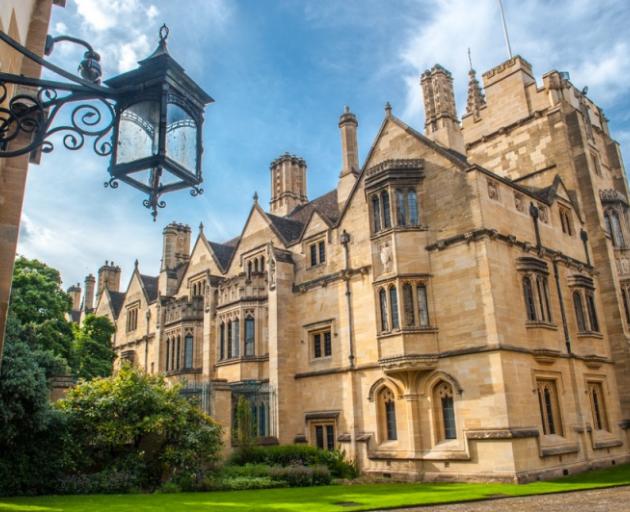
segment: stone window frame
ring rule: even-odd
[[[307,359],[312,364],[322,362],[332,362],[335,352],[335,345],[334,338],[338,335],[335,331],[335,320],[331,318],[310,323],[302,326],[304,330],[304,335],[307,341],[306,345],[307,345],[308,354]],[[320,339],[322,355],[319,357],[315,357],[315,335],[322,335],[320,334],[330,332],[330,354],[325,356],[325,339]]]
[[[605,231],[608,235],[614,248],[621,249],[626,248],[625,217],[625,212],[614,206],[607,206],[604,210],[604,215]],[[616,218],[616,224],[612,221]]]
[[[593,280],[587,276],[577,274],[569,277],[569,286],[571,290],[571,299],[573,306],[573,313],[577,330],[579,335],[592,335],[601,336],[601,324],[598,313],[597,308],[596,292]],[[580,299],[578,304],[576,298]]]
[[[182,342],[182,335],[185,335],[181,328],[175,328],[164,332],[166,349],[165,356],[165,371],[167,374],[179,372],[185,368],[183,364],[184,358],[182,353],[184,345]],[[193,362],[194,360],[194,352],[193,354]]]
[[[539,423],[541,427],[543,437],[557,436],[561,437],[565,437],[565,427],[564,416],[560,399],[560,392],[561,388],[559,385],[560,381],[559,377],[545,374],[539,374],[535,376],[535,386],[534,391],[538,406]]]
[[[379,235],[393,229],[423,229],[420,191],[417,181],[401,180],[400,182],[390,183],[368,193],[367,200],[370,222],[370,231],[372,236]]]
[[[553,304],[548,281],[549,273],[547,263],[536,258],[530,257],[520,257],[517,262],[517,270],[519,271],[522,294],[521,296],[524,303],[524,310],[526,314],[526,323],[533,326],[538,325],[542,325],[555,326],[552,312],[553,308]]]
[[[243,319],[244,313],[241,308],[219,314],[216,322],[217,328],[216,339],[218,340],[217,347],[217,361],[221,362],[238,360],[243,357],[244,351],[243,341],[244,335],[244,323]],[[236,344],[234,343],[235,333],[234,328],[235,322],[238,322],[238,339]],[[221,337],[221,327],[223,324],[223,337]],[[237,349],[236,354],[234,350],[235,346]]]
[[[436,439],[437,443],[447,442],[457,440],[458,436],[457,429],[457,416],[455,412],[455,392],[453,384],[444,379],[439,379],[432,387],[431,395],[433,404]],[[450,400],[450,414],[447,423],[447,408],[445,403],[445,399]]]
[[[466,440],[464,435],[465,427],[462,416],[458,411],[460,407],[463,390],[458,381],[450,374],[441,370],[436,370],[427,377],[422,387],[425,395],[428,399],[429,403],[428,411],[429,415],[429,423],[431,427],[431,440],[435,449],[448,451],[465,449]],[[448,384],[452,390],[454,422],[456,438],[446,439],[443,434],[442,425],[443,420],[442,416],[442,404],[441,400],[437,400],[438,394],[438,387],[444,383]]]
[[[435,316],[431,310],[429,276],[424,275],[405,275],[387,279],[374,283],[375,289],[375,296],[377,327],[378,335],[388,335],[406,332],[413,332],[431,330],[436,328],[431,321]],[[408,302],[408,286],[412,289],[413,324],[409,324],[410,310]],[[418,294],[420,290],[424,290],[426,308],[424,314],[420,308],[420,302]],[[392,290],[395,290],[396,298],[395,310],[392,299]],[[426,322],[421,322],[421,317],[426,317]],[[393,322],[396,314],[398,322]]]
[[[315,447],[319,447],[318,431],[322,432],[322,449],[332,451],[337,448],[337,441],[336,437],[337,433],[337,419],[333,417],[328,418],[306,419],[309,434],[310,444]]]
[[[611,425],[606,397],[607,391],[607,387],[605,387],[606,380],[604,376],[596,376],[598,377],[587,376],[585,380],[586,393],[589,400],[589,407],[591,412],[592,426],[594,431],[611,433]]]
[[[135,331],[137,329],[138,321],[138,315],[140,307],[140,301],[136,301],[126,306],[126,331],[127,333]]]
[[[379,444],[397,444],[399,441],[398,415],[397,411],[398,407],[397,403],[398,399],[396,390],[391,387],[387,383],[383,383],[376,393],[377,420],[378,434],[378,438]]]
[[[563,233],[569,236],[574,236],[575,232],[572,211],[571,209],[565,206],[559,205],[558,209],[561,228]]]

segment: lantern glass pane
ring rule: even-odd
[[[196,174],[197,162],[197,124],[190,114],[178,105],[171,103],[167,104],[166,150],[167,156],[179,164],[192,174]]]
[[[119,124],[116,159],[117,164],[127,163],[158,154],[159,114],[159,103],[155,101],[143,101],[130,106],[121,113]]]

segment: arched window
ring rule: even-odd
[[[177,338],[176,349],[176,368],[178,371],[181,367],[181,338],[178,334]]]
[[[613,245],[616,247],[621,247],[625,246],[623,234],[619,217],[616,211],[612,210],[608,210],[606,217],[606,226],[611,236]]]
[[[247,277],[250,278],[252,273],[252,262],[250,259],[247,264]]]
[[[525,276],[523,279],[523,287],[525,303],[526,307],[527,317],[529,321],[536,321],[537,317],[534,299],[532,285],[531,280],[529,276]]]
[[[578,330],[580,332],[584,332],[587,330],[585,320],[584,310],[583,305],[581,293],[576,290],[573,294],[573,300]]]
[[[379,291],[379,301],[381,321],[381,331],[388,331],[388,323],[387,300],[387,295],[385,289],[382,287]]]
[[[256,257],[254,260],[254,272],[258,273],[259,269],[258,264],[258,260]]]
[[[409,224],[414,226],[419,224],[418,205],[416,191],[410,188],[407,193],[407,199],[408,207],[407,207],[409,218]]]
[[[265,260],[264,256],[261,256],[260,259],[260,270],[261,272],[265,272]]]
[[[381,200],[383,224],[383,228],[386,229],[391,227],[391,217],[389,195],[385,190],[381,192]]]
[[[548,289],[547,278],[542,275],[538,275],[536,280],[537,284],[537,289],[540,308],[541,316],[541,320],[548,322],[551,322],[551,314],[549,302],[549,293]]]
[[[599,332],[599,327],[597,315],[596,311],[594,295],[590,292],[587,292],[586,297],[587,310],[588,312],[590,327],[591,331]]]
[[[232,323],[232,356],[237,358],[240,354],[240,323],[239,319],[235,319]]]
[[[397,426],[396,415],[395,398],[393,393],[390,388],[384,387],[380,394],[380,406],[382,410],[383,420],[383,426],[384,440],[391,441],[397,440]]]
[[[381,231],[381,218],[380,203],[378,195],[372,195],[372,220],[373,230],[375,233]]]
[[[433,395],[435,416],[437,421],[437,432],[439,441],[454,439],[457,437],[454,406],[453,391],[451,384],[442,380],[435,386]]]
[[[260,403],[258,410],[258,417],[257,436],[262,437],[267,436],[267,417],[265,403]]]
[[[245,356],[253,356],[255,352],[255,319],[249,315],[245,320]]]
[[[391,286],[389,289],[390,302],[391,318],[391,323],[392,329],[398,329],[400,328],[398,308],[398,304],[397,291],[395,286]]]
[[[553,435],[555,434],[562,435],[562,426],[560,416],[557,393],[555,381],[549,380],[537,380],[537,386],[539,405],[543,430],[543,434],[548,435]]]
[[[184,339],[184,365],[185,369],[192,369],[193,365],[194,343],[192,334],[187,334]]]
[[[405,326],[410,327],[415,326],[415,312],[413,300],[413,289],[411,283],[405,283],[403,286],[403,302],[405,322]]]
[[[221,360],[225,359],[225,323],[221,321],[220,328],[220,332],[219,353],[219,359]]]
[[[396,192],[396,201],[397,223],[400,226],[405,226],[407,223],[407,207],[405,194],[403,190],[397,189]]]
[[[168,372],[170,369],[170,338],[167,338],[166,343],[166,353],[165,370]]]
[[[593,422],[595,430],[609,430],[603,392],[602,384],[598,382],[588,382],[588,392],[590,397]]]

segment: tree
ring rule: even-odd
[[[77,362],[77,374],[79,378],[90,379],[97,377],[105,377],[112,374],[112,368],[115,355],[111,341],[115,328],[109,319],[105,317],[98,317],[89,313],[85,318],[81,326],[75,328],[75,346]]]
[[[221,427],[181,395],[178,387],[170,386],[162,377],[148,375],[126,364],[116,375],[106,378],[98,378],[80,383],[68,392],[65,398],[55,404],[67,417],[71,436],[79,458],[74,462],[78,473],[87,473],[114,468],[131,472],[141,487],[153,487],[168,479],[196,481],[216,462],[221,446]]]
[[[49,351],[33,350],[15,335],[19,333],[18,322],[14,319],[8,322],[3,363],[0,369],[0,458],[0,495],[12,495],[16,494],[50,492],[58,475],[65,463],[65,424],[63,415],[51,408],[49,401],[49,391],[47,381],[49,375],[64,371],[66,362]]]
[[[57,355],[64,358],[70,368],[76,368],[76,360],[74,356],[72,325],[66,320],[65,315],[70,310],[71,302],[69,296],[60,288],[61,282],[60,275],[58,271],[37,260],[30,260],[23,257],[18,257],[15,264],[9,311],[8,317],[19,332],[18,338],[29,345],[34,350],[48,350]]]

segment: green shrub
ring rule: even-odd
[[[271,478],[276,481],[285,482],[290,487],[304,487],[313,485],[313,470],[312,468],[300,465],[285,466],[287,467],[278,466],[271,468],[270,473]]]
[[[170,494],[182,492],[182,488],[177,484],[173,482],[167,482],[163,484],[162,484],[158,492],[166,494]]]
[[[250,477],[269,477],[270,466],[261,464],[246,464],[242,466],[228,465],[223,467],[220,473],[223,478]]]
[[[68,476],[63,477],[58,480],[55,492],[59,494],[100,494],[127,493],[138,489],[141,483],[133,472],[125,471],[120,471],[116,469],[107,469],[97,473]]]
[[[332,481],[332,476],[330,471],[327,466],[323,465],[316,465],[311,468],[313,472],[312,478],[313,480],[313,485],[329,485]]]
[[[267,447],[253,447],[246,452],[235,452],[229,462],[234,465],[256,464],[263,464],[271,466],[305,466],[324,465],[329,469],[332,476],[338,478],[354,478],[358,475],[355,465],[347,460],[344,452],[323,450],[308,445],[297,444],[293,445],[283,445]]]

